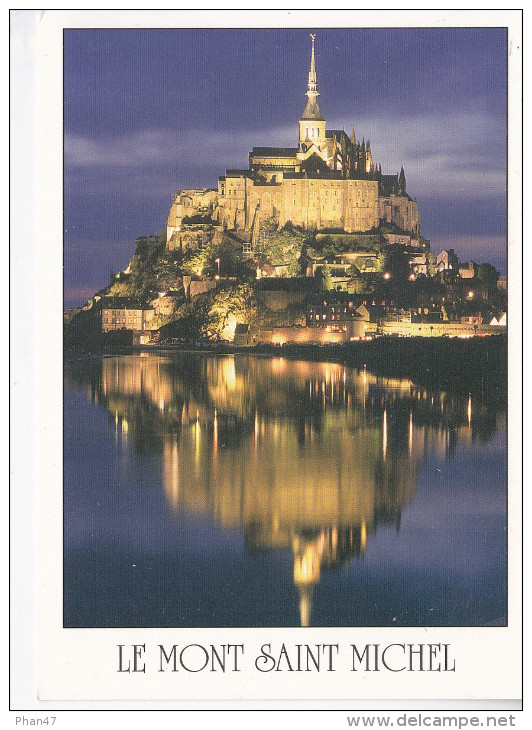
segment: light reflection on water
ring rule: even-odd
[[[173,355],[166,357],[151,354],[76,361],[65,366],[65,624],[74,626],[257,625],[478,625],[505,618],[504,414],[480,398],[427,390],[407,380],[379,377],[338,364],[242,356]],[[461,503],[472,505],[473,516],[454,516],[450,527],[445,518]],[[491,503],[489,525],[474,505]],[[128,563],[130,553],[137,556],[133,571]]]

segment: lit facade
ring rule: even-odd
[[[103,332],[119,330],[130,330],[137,331],[146,329],[148,324],[153,318],[154,314],[154,310],[133,302],[129,300],[117,298],[106,298],[101,311],[101,324]]]

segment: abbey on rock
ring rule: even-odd
[[[328,130],[318,99],[315,53],[315,36],[311,35],[312,43],[306,105],[299,123],[298,145],[294,148],[254,147],[249,156],[249,170],[228,170],[218,181],[218,189],[181,190],[176,194],[167,222],[168,248],[198,248],[203,244],[198,237],[213,236],[217,230],[233,231],[246,242],[249,253],[253,254],[253,242],[258,237],[261,221],[274,217],[280,227],[288,222],[308,229],[339,228],[348,233],[369,231],[384,223],[393,223],[412,238],[412,246],[418,244],[420,224],[417,203],[407,194],[404,168],[396,175],[382,175],[381,166],[374,163],[369,140],[358,141],[353,127],[350,137],[344,130]],[[208,227],[196,225],[207,220],[213,225]]]

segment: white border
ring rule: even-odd
[[[521,566],[520,441],[520,359],[521,313],[520,283],[521,235],[521,118],[519,113],[521,89],[521,16],[519,11],[398,11],[376,14],[370,11],[312,11],[312,18],[304,11],[149,11],[45,11],[39,18],[39,160],[40,180],[38,241],[39,341],[38,377],[39,513],[40,526],[39,579],[40,696],[63,704],[66,700],[122,699],[132,701],[140,699],[209,698],[325,698],[369,700],[386,697],[401,700],[435,697],[459,699],[516,698],[520,693],[520,610]],[[512,298],[509,316],[511,341],[510,376],[510,411],[513,436],[510,440],[510,604],[509,628],[471,629],[402,629],[400,641],[446,641],[457,647],[461,671],[436,683],[420,675],[383,686],[383,677],[366,675],[360,689],[353,690],[352,674],[336,673],[332,682],[323,674],[306,677],[304,683],[287,681],[286,673],[270,679],[238,675],[219,677],[181,678],[178,688],[172,675],[129,677],[127,682],[116,676],[114,646],[118,643],[190,643],[192,632],[194,641],[231,641],[255,646],[286,637],[290,630],[143,630],[62,630],[62,519],[61,382],[62,265],[62,121],[57,111],[62,109],[62,27],[258,27],[262,26],[307,27],[311,21],[314,27],[352,26],[509,26],[513,48],[509,58],[510,79],[510,107],[509,228],[510,256],[508,273]],[[299,629],[297,641],[333,641],[348,645],[353,639],[353,629]],[[397,629],[356,629],[357,641],[397,641]],[[16,515],[31,513],[27,497],[14,504]],[[31,496],[35,477],[30,473],[25,495]],[[24,663],[15,664],[20,678],[24,675]],[[34,700],[36,709],[51,706]],[[32,626],[25,611],[24,625]],[[492,643],[484,645],[484,636]]]

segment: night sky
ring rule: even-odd
[[[217,178],[228,168],[247,168],[250,148],[263,145],[297,146],[298,121],[304,108],[310,53],[309,32],[316,32],[316,60],[321,107],[329,128],[355,128],[357,138],[370,138],[373,158],[388,175],[405,166],[408,193],[419,202],[422,235],[430,239],[432,252],[453,246],[461,260],[489,261],[506,273],[506,28],[362,29],[311,29],[195,30],[65,30],[64,37],[65,220],[65,306],[77,306],[109,281],[109,272],[124,269],[133,253],[135,238],[164,230],[173,194],[182,187],[217,187]]]

